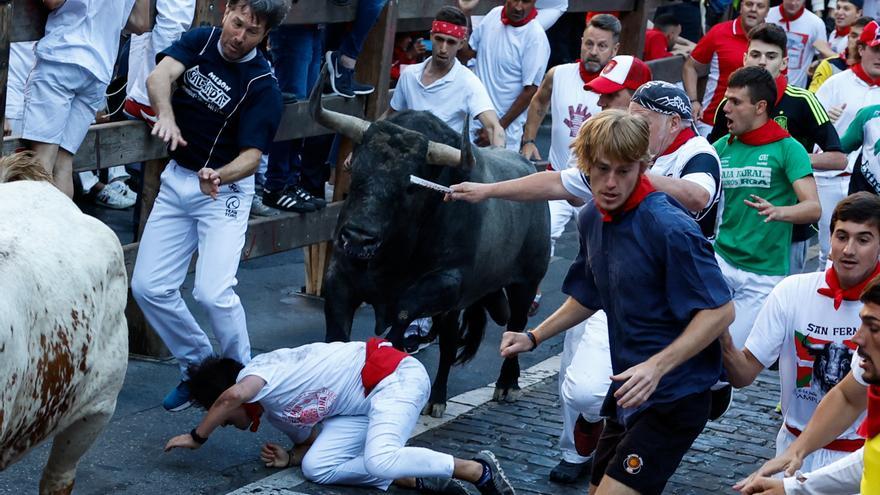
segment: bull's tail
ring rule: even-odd
[[[482,304],[477,303],[470,306],[464,310],[459,329],[459,346],[461,350],[456,357],[455,364],[461,364],[466,362],[474,357],[484,336],[487,320],[486,311]]]

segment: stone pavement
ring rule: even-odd
[[[519,494],[573,495],[586,493],[588,480],[572,485],[559,485],[548,481],[548,473],[557,462],[555,445],[560,426],[556,376],[552,376],[527,389],[519,401],[512,404],[489,402],[445,424],[415,437],[409,444],[436,449],[466,458],[487,447],[497,455]],[[775,412],[778,393],[778,374],[764,371],[753,385],[735,394],[732,409],[718,421],[709,423],[703,433],[696,441],[667,487],[665,493],[676,494],[735,493],[730,487],[735,482],[749,474],[774,454],[774,440],[780,424],[780,415]],[[379,494],[379,490],[323,486],[306,482],[289,488],[265,489],[243,490],[235,493],[270,495],[312,494],[317,495],[338,495]],[[389,493],[405,494],[414,492],[392,488]]]

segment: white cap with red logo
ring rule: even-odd
[[[635,90],[648,81],[652,80],[652,74],[650,68],[640,59],[627,55],[620,55],[612,58],[601,72],[600,76],[585,84],[584,89],[593,91],[600,94],[610,94],[625,89]]]

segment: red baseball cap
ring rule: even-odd
[[[648,81],[652,80],[652,74],[650,68],[640,59],[627,55],[620,55],[612,58],[604,68],[600,75],[585,85],[583,89],[593,91],[600,94],[610,94],[625,89],[635,90]]]
[[[874,47],[880,44],[880,32],[878,32],[878,24],[876,21],[872,21],[864,27],[862,32],[858,40],[870,47]]]

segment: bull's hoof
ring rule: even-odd
[[[496,387],[493,394],[493,401],[499,402],[503,402],[512,403],[517,401],[521,395],[521,390],[518,386],[508,387],[509,388]]]
[[[446,403],[433,403],[429,402],[423,409],[421,413],[423,415],[429,415],[435,418],[442,418],[445,412],[446,408]]]

